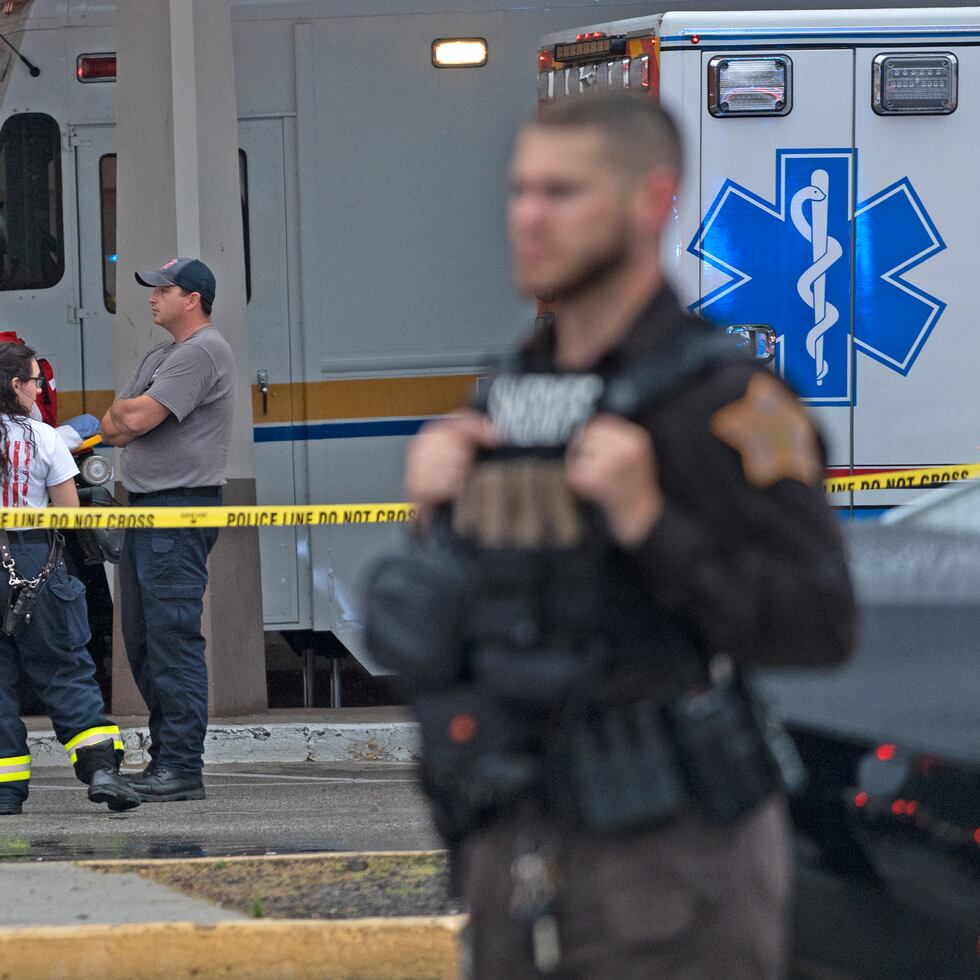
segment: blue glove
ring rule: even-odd
[[[82,414],[66,421],[64,424],[69,426],[74,429],[83,440],[97,434],[100,428],[100,421],[94,416],[90,414]]]

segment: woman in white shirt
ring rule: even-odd
[[[21,670],[29,677],[43,701],[78,778],[88,785],[88,799],[97,803],[106,803],[111,810],[126,810],[138,805],[139,798],[118,771],[123,747],[119,728],[106,717],[93,662],[85,646],[90,638],[84,588],[60,560],[43,585],[30,617],[10,635],[0,629],[0,816],[20,814],[28,793],[30,762],[25,727],[19,715],[17,684]],[[38,395],[40,373],[34,351],[18,343],[0,343],[0,507],[79,506],[74,479],[78,469],[66,445],[51,426],[30,417]],[[45,530],[6,531],[17,580],[38,578],[52,553],[53,533]],[[7,574],[0,570],[0,613],[7,609],[11,590]]]

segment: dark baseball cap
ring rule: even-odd
[[[171,260],[158,270],[134,273],[136,280],[141,286],[151,287],[175,285],[192,292],[198,292],[203,300],[213,304],[216,289],[215,278],[210,269],[199,259],[178,257]]]

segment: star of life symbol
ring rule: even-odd
[[[946,247],[907,177],[854,206],[856,151],[849,149],[817,149],[809,150],[777,150],[775,204],[731,180],[724,183],[687,251],[724,274],[726,280],[691,307],[718,323],[769,323],[778,335],[776,368],[810,404],[845,405],[854,404],[854,348],[904,376],[908,373],[945,308],[945,304],[902,278],[905,273]]]

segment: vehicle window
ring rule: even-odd
[[[62,210],[61,139],[59,128],[50,116],[39,114],[18,114],[7,119],[0,130],[0,290],[19,290],[48,288],[59,282],[64,272],[64,244]]]
[[[250,233],[248,199],[248,167],[247,156],[244,150],[239,149],[240,186],[243,231],[244,253],[246,288],[246,301],[250,301],[251,293]]]
[[[116,240],[116,198],[117,186],[116,177],[117,161],[116,154],[101,156],[99,163],[99,183],[100,193],[103,284],[104,303],[108,312],[116,313],[116,273],[117,263]]]
[[[103,286],[105,307],[111,314],[116,312],[116,274],[117,262],[116,239],[116,154],[102,156],[99,166],[99,177],[101,212],[103,267]],[[250,243],[249,228],[247,174],[247,158],[245,152],[239,149],[240,190],[243,226],[244,252],[247,302],[251,296]]]

